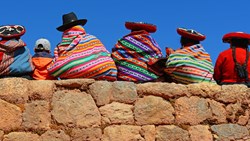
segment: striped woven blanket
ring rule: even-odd
[[[162,57],[162,53],[161,50],[158,45],[152,37],[145,31],[136,31],[120,39],[112,50],[112,56],[117,66],[118,70],[118,79],[120,80],[138,82],[142,82],[151,81],[157,79],[161,74],[159,71],[151,67],[150,65],[158,59],[156,58],[158,58]]]
[[[166,64],[167,68],[165,70],[166,73],[171,76],[174,82],[179,83],[186,84],[202,82],[213,82],[214,84],[213,76],[213,72],[214,70],[210,56],[204,49],[200,44],[199,44],[188,47],[185,47],[181,49],[176,50],[174,53],[170,54],[168,60]]]
[[[67,78],[67,79],[72,78],[93,78],[99,80],[108,80],[112,81],[116,80],[117,73],[117,69],[114,62],[110,56],[109,52],[106,49],[99,39],[92,35],[87,34],[82,26],[75,26],[70,29],[64,32],[62,41],[55,49],[54,53],[55,57],[53,65],[48,69],[49,73],[54,77]]]
[[[15,39],[11,39],[9,40],[4,40],[0,41],[0,59],[1,57],[0,64],[0,76],[2,77],[15,76],[19,76],[28,75],[33,71],[33,67],[31,59],[31,56],[27,47],[25,47],[26,45],[21,39],[17,40]]]

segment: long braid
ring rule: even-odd
[[[248,82],[248,72],[247,68],[249,56],[248,47],[246,49],[246,59],[243,65],[241,65],[237,62],[236,57],[236,47],[234,46],[232,46],[232,50],[233,58],[235,64],[235,68],[237,73],[240,78],[245,78],[245,81]]]

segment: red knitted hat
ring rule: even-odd
[[[126,22],[125,25],[126,28],[130,30],[145,30],[150,33],[152,33],[156,32],[157,28],[156,25],[146,23],[140,22]]]
[[[236,39],[247,39],[249,42],[250,45],[250,34],[249,34],[242,32],[230,32],[232,33],[228,33],[224,35],[222,39],[224,43],[230,43],[233,38]]]
[[[5,38],[9,39],[10,38],[21,37],[26,31],[24,27],[25,26],[17,25],[3,25],[5,26],[0,26],[0,36],[1,38]]]
[[[178,28],[177,29],[177,33],[182,36],[188,38],[193,39],[191,40],[201,41],[205,40],[206,36],[192,29]]]

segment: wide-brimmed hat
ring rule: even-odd
[[[222,39],[224,43],[230,43],[232,39],[244,39],[248,40],[248,44],[250,44],[250,34],[249,34],[242,32],[230,32],[232,33],[228,33],[224,35]]]
[[[181,28],[177,28],[177,33],[182,36],[190,39],[198,41],[202,41],[205,40],[206,36],[192,29]]]
[[[78,21],[78,19],[74,12],[70,12],[72,13],[64,14],[62,17],[63,23],[64,24],[58,27],[57,26],[57,30],[62,31],[68,30],[67,29],[77,25],[81,25],[84,26],[86,24],[87,20],[88,19],[79,19]]]
[[[133,31],[142,30],[144,30],[150,33],[152,33],[156,32],[157,28],[156,25],[151,24],[142,22],[126,22],[125,25],[126,28]]]
[[[24,26],[20,25],[2,25],[4,26],[0,26],[0,37],[3,38],[9,38],[7,39],[11,38],[20,37],[24,34],[25,34],[26,31]]]

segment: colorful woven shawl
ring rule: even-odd
[[[166,73],[171,76],[173,80],[177,83],[188,84],[192,83],[205,82],[213,82],[214,84],[213,75],[213,66],[209,55],[200,44],[199,44],[188,47],[184,47],[183,49],[179,49],[174,52],[174,53],[170,54],[167,63],[166,62],[167,67],[165,70]]]
[[[26,45],[21,39],[17,40],[16,39],[13,39],[9,40],[4,40],[0,41],[0,49],[2,61],[1,59],[0,64],[0,76],[19,76],[26,75],[32,72],[33,70],[32,62],[31,61],[31,57],[29,51],[27,47],[25,47]]]
[[[158,45],[152,37],[145,31],[136,31],[120,39],[112,50],[112,56],[117,66],[118,70],[118,79],[128,81],[138,82],[142,82],[151,81],[156,79],[162,74],[157,70],[152,68],[150,65],[158,59],[156,58],[158,58],[162,57],[162,53],[161,50]]]
[[[109,80],[111,81],[116,80],[117,73],[117,69],[114,62],[111,57],[109,53],[101,42],[95,36],[87,34],[86,33],[82,26],[75,26],[70,29],[64,32],[62,42],[56,47],[54,52],[55,58],[55,62],[48,70],[51,75],[55,77],[66,78],[92,78],[100,80]]]

